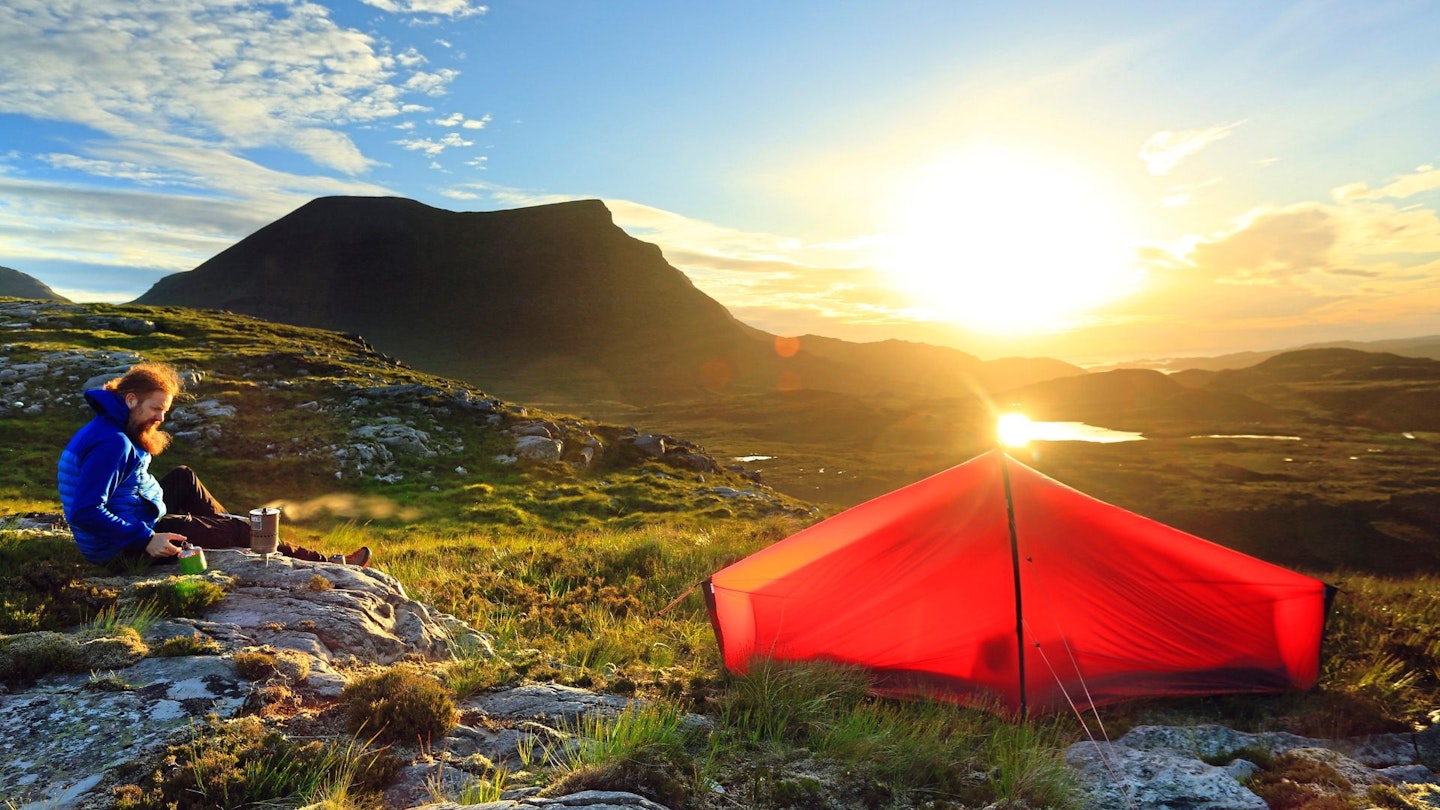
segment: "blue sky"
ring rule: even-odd
[[[668,259],[743,320],[775,333],[942,342],[986,356],[1041,353],[1081,362],[1440,333],[1440,8],[1425,2],[1178,3],[778,2],[695,3],[424,0],[253,2],[246,0],[9,0],[0,7],[0,264],[27,272],[76,300],[132,300],[164,274],[187,270],[317,195],[399,195],[451,210],[491,210],[577,198],[605,199],[622,229],[661,246]]]

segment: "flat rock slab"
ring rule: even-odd
[[[612,695],[600,694],[573,687],[554,684],[527,684],[514,688],[490,693],[472,698],[462,705],[462,709],[478,711],[488,716],[512,720],[535,720],[547,723],[574,723],[579,717],[597,715],[611,717],[617,716],[636,701]]]
[[[205,615],[208,621],[236,626],[260,642],[295,648],[297,632],[307,634],[324,648],[315,650],[319,658],[342,657],[386,665],[405,655],[414,653],[430,660],[447,660],[456,646],[491,654],[491,639],[467,626],[464,622],[409,598],[399,582],[387,574],[371,569],[271,555],[268,559],[233,551],[208,552],[210,568],[235,579],[234,589]]]
[[[130,689],[126,691],[104,691],[93,688],[90,676],[63,676],[44,679],[23,693],[0,696],[0,763],[0,795],[46,807],[62,807],[98,785],[108,771],[162,746],[171,735],[211,713],[229,717],[240,709],[250,689],[228,660],[207,656],[147,659],[115,673]]]

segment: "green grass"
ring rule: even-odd
[[[898,702],[867,697],[868,682],[863,672],[824,664],[789,664],[758,660],[745,675],[733,679],[721,700],[719,737],[729,758],[735,750],[754,750],[760,758],[786,759],[798,751],[809,751],[840,764],[845,775],[866,795],[892,797],[912,801],[921,796],[945,802],[988,804],[999,801],[1004,806],[1077,807],[1077,794],[1058,751],[1069,737],[1062,724],[1049,720],[1013,722],[993,713],[932,701]]]
[[[50,352],[125,349],[204,373],[192,395],[237,406],[218,444],[178,443],[156,466],[191,463],[232,512],[283,500],[285,539],[333,554],[371,545],[376,567],[398,577],[410,594],[496,638],[494,658],[470,648],[437,674],[459,697],[532,678],[660,700],[664,712],[703,711],[718,724],[708,736],[672,734],[662,717],[629,717],[583,731],[585,759],[568,769],[598,785],[638,784],[681,805],[704,803],[714,780],[752,807],[779,807],[832,802],[883,805],[902,795],[952,803],[1064,807],[1073,800],[1055,764],[1058,749],[1081,734],[1067,718],[1019,724],[948,705],[874,700],[854,672],[765,667],[745,678],[725,679],[700,594],[669,604],[718,569],[798,530],[818,514],[777,495],[781,510],[704,493],[711,486],[751,487],[738,475],[696,473],[608,451],[595,468],[497,463],[510,441],[505,430],[435,395],[379,404],[351,393],[363,387],[415,383],[458,393],[458,385],[393,364],[339,335],[211,312],[86,304],[81,314],[12,336],[11,362],[31,361]],[[1182,425],[1140,447],[1051,445],[1030,459],[1043,471],[1106,500],[1239,548],[1257,533],[1261,550],[1294,551],[1285,532],[1302,531],[1317,560],[1361,560],[1402,572],[1412,563],[1386,549],[1426,549],[1438,434],[1418,432],[1417,439],[1319,424],[1293,430],[1310,438],[1294,445],[1196,444]],[[1402,729],[1428,722],[1440,692],[1440,577],[1359,573],[1349,569],[1321,576],[1344,589],[1330,618],[1320,683],[1306,694],[1139,701],[1102,711],[1112,737],[1140,722],[1213,723],[1330,737]],[[625,422],[703,442],[718,454],[777,454],[774,481],[817,502],[852,503],[949,466],[979,447],[972,402],[868,400],[801,393],[627,409]],[[114,608],[118,593],[93,579],[108,573],[85,562],[68,539],[0,529],[0,635],[132,622]],[[53,475],[59,449],[88,416],[78,394],[56,379],[54,405],[38,415],[0,417],[0,514],[58,509]],[[337,472],[331,450],[354,424],[396,415],[461,447],[433,459],[399,458],[397,483]],[[319,783],[292,780],[279,741],[244,744],[216,729],[181,759],[251,770],[257,783],[344,806],[356,781],[334,766]],[[83,313],[138,315],[156,321],[157,333],[139,336],[95,331]],[[1252,481],[1224,480],[1214,474],[1217,462],[1264,475]],[[183,794],[149,783],[136,789],[159,805]],[[474,794],[489,797],[505,783],[492,772]],[[826,779],[802,774],[793,765],[814,758]],[[538,410],[500,420],[559,418]],[[849,792],[828,794],[827,778]],[[598,434],[615,427],[584,420]]]

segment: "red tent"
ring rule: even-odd
[[[1158,523],[1073,490],[994,450],[970,461],[836,515],[717,572],[706,583],[706,596],[725,668],[740,674],[757,655],[788,661],[825,660],[860,666],[874,673],[878,692],[897,695],[926,695],[981,705],[996,702],[1017,710],[1053,711],[1071,701],[1081,708],[1147,695],[1191,695],[1307,688],[1316,680],[1329,588],[1323,583]]]

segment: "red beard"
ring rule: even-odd
[[[153,456],[157,456],[167,449],[173,438],[170,434],[160,431],[158,424],[151,423],[142,427],[137,431],[128,431],[129,436],[136,445]]]

